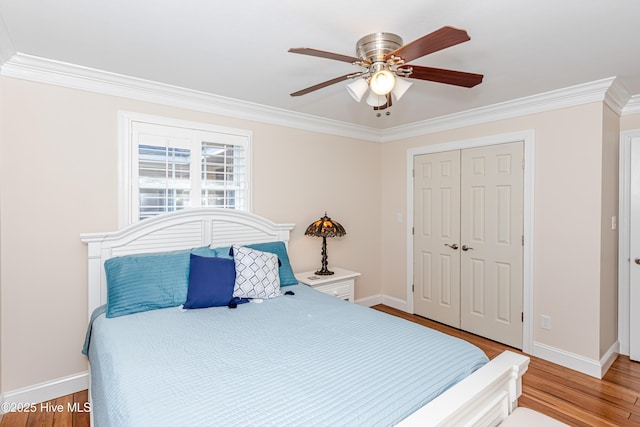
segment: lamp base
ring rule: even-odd
[[[328,258],[327,253],[326,236],[323,236],[322,251],[321,269],[315,272],[316,275],[323,276],[332,275],[335,273],[333,272],[328,270]]]
[[[313,274],[322,276],[329,275],[333,275],[334,273],[333,271],[329,271],[326,267],[324,267]]]

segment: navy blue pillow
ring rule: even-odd
[[[186,302],[184,304],[184,308],[189,309],[224,306],[227,306],[233,297],[233,291],[236,277],[234,260],[214,257],[206,257],[190,254],[190,259],[189,282]]]

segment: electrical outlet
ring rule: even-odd
[[[541,324],[541,328],[545,330],[551,330],[551,317],[546,315],[541,315],[540,318]]]

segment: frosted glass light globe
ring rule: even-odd
[[[394,74],[387,70],[380,70],[375,72],[371,78],[370,87],[373,92],[378,95],[385,95],[392,91],[395,85],[395,78]]]

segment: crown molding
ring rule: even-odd
[[[622,111],[623,116],[635,114],[640,114],[640,95],[635,95],[630,98],[630,99],[625,106]]]
[[[379,133],[377,129],[319,117],[207,93],[95,69],[18,53],[0,67],[0,75],[121,97],[237,118],[336,135],[379,142]]]
[[[410,124],[381,131],[381,142],[387,142],[439,132],[506,119],[543,112],[580,105],[593,102],[605,102],[607,92],[614,82],[616,77],[604,79],[505,102]],[[615,103],[621,96],[622,91],[615,96],[611,98],[609,102]]]
[[[620,116],[621,116],[626,105],[630,101],[631,96],[625,86],[621,83],[619,79],[614,79],[609,89],[605,92],[604,103]]]
[[[630,97],[626,89],[613,77],[461,112],[383,130],[286,110],[193,90],[29,55],[16,53],[0,67],[0,75],[143,101],[298,129],[377,142],[389,142],[449,130],[594,102],[604,102],[620,115],[640,113],[640,96]],[[8,50],[0,41],[0,59],[12,49],[11,42]],[[0,20],[0,40],[2,40],[3,24]]]

